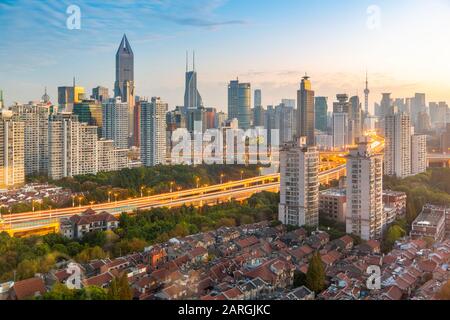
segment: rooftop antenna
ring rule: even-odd
[[[195,71],[195,49],[193,52],[193,71]]]
[[[76,80],[74,75],[73,80],[73,86],[75,89],[76,85]]]
[[[186,72],[188,72],[188,50],[186,50]]]

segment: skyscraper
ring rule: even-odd
[[[150,102],[141,102],[141,160],[144,166],[153,166],[166,163],[166,113],[168,109],[168,105],[162,101],[159,97],[153,97]]]
[[[382,164],[383,158],[382,154],[377,154],[372,151],[369,143],[366,137],[359,142],[357,147],[351,149],[347,159],[347,201],[346,224],[346,232],[360,237],[364,240],[377,239],[381,237],[385,225],[384,212],[382,197],[382,187],[383,179]]]
[[[327,131],[327,116],[328,110],[327,97],[316,97],[315,100],[315,128],[320,131],[325,132]]]
[[[369,114],[369,97],[370,91],[368,85],[368,75],[366,71],[366,79],[364,93],[365,97],[364,106],[365,115],[368,116]]]
[[[293,106],[282,103],[275,108],[275,119],[276,125],[275,129],[279,129],[280,145],[286,142],[294,141],[293,140],[296,134],[296,111],[294,106]]]
[[[419,174],[425,172],[427,168],[427,135],[411,135],[411,171],[413,175]]]
[[[250,128],[251,124],[251,87],[250,83],[239,83],[239,80],[231,80],[228,86],[228,114],[229,120],[236,118],[238,121],[239,128],[245,130]]]
[[[424,112],[426,112],[426,97],[425,93],[415,93],[415,95],[411,102],[411,117],[412,123],[417,124],[418,117],[419,113]]]
[[[349,139],[348,135],[349,131],[348,124],[348,114],[344,112],[334,112],[332,118],[332,123],[333,143],[333,147],[338,150],[346,148],[349,144]]]
[[[297,131],[297,137],[306,137],[306,141],[307,145],[311,146],[315,144],[315,120],[314,91],[312,90],[311,83],[308,76],[305,75],[302,79],[300,86],[300,90],[298,90],[297,95],[297,108],[298,112]]]
[[[51,113],[51,106],[46,103],[31,103],[24,105],[19,105],[17,104],[11,107],[11,111],[18,120],[24,123],[24,149],[25,171],[25,175],[40,174],[47,174],[48,168],[48,127],[49,117]]]
[[[253,110],[253,126],[256,127],[264,127],[265,117],[265,110],[263,106],[255,106]]]
[[[392,105],[391,93],[382,93],[382,98],[380,104],[379,114],[376,116],[378,116],[383,119],[386,115],[390,113]]]
[[[122,101],[120,97],[116,97],[108,100],[109,101],[103,104],[103,118],[102,137],[109,140],[113,140],[116,147],[123,149],[128,148],[129,128],[129,107],[128,103]]]
[[[254,108],[261,107],[262,107],[262,93],[261,89],[256,89],[254,92]]]
[[[105,102],[110,98],[109,96],[109,92],[108,88],[100,86],[97,87],[92,89],[92,94],[91,98],[96,100],[100,102],[101,103]]]
[[[97,100],[91,99],[93,100],[83,100],[80,102],[74,104],[73,113],[78,116],[79,122],[83,122],[89,125],[98,127],[98,135],[100,136],[102,135],[103,117],[102,104]]]
[[[134,55],[126,35],[124,35],[116,54],[116,79],[114,92],[116,97],[120,97],[122,102],[128,104],[128,112],[129,114],[127,118],[129,122],[128,129],[128,136],[131,137],[133,133],[133,124],[134,116],[133,118],[135,100],[134,65]]]
[[[410,117],[408,114],[401,112],[392,112],[385,116],[384,126],[385,137],[384,175],[385,174],[389,176],[396,176],[400,178],[403,178],[411,175],[411,124]]]
[[[0,110],[2,110],[4,106],[3,96],[3,92],[4,91],[0,90]]]
[[[280,172],[281,176],[280,189],[279,221],[286,225],[301,226],[310,226],[314,227],[318,226],[319,220],[319,181],[318,177],[319,169],[319,153],[316,147],[311,147],[306,144],[306,138],[303,137],[294,142],[285,143],[280,151]]]
[[[186,53],[186,66],[185,85],[184,106],[186,110],[193,109],[198,109],[203,107],[202,99],[197,87],[197,73],[195,69],[195,51],[193,54],[193,66],[192,71],[188,71],[189,67],[188,66],[188,53]]]
[[[354,144],[358,138],[362,135],[362,113],[360,100],[358,96],[354,96],[350,98],[349,122],[349,144]]]
[[[83,100],[84,98],[85,91],[83,87],[77,86],[75,82],[75,77],[72,86],[68,86],[58,87],[58,107],[60,112],[72,112],[74,104],[79,102]]]
[[[24,122],[16,120],[13,116],[13,112],[8,110],[1,110],[0,115],[0,190],[2,190],[19,187],[25,183],[24,145]]]

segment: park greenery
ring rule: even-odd
[[[54,268],[57,263],[72,259],[81,263],[108,257],[112,258],[143,250],[147,246],[166,241],[174,237],[182,237],[200,232],[216,229],[222,226],[235,226],[267,220],[271,221],[276,219],[279,195],[273,193],[263,192],[254,195],[243,203],[231,202],[198,208],[184,206],[177,208],[159,208],[138,212],[135,216],[121,215],[120,219],[119,228],[114,231],[94,232],[87,235],[81,240],[71,240],[58,234],[51,234],[26,238],[12,238],[6,233],[0,233],[0,281],[16,280],[16,281],[32,277],[37,273],[45,273]]]

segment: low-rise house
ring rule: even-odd
[[[26,279],[21,281],[15,282],[12,288],[10,295],[10,300],[27,300],[42,296],[47,292],[43,279],[37,277]]]
[[[80,215],[75,215],[69,218],[62,221],[60,226],[60,230],[61,234],[70,239],[78,239],[83,238],[83,236],[91,232],[98,231],[103,231],[112,230],[118,227],[119,220],[109,213],[105,211],[98,213],[91,209],[88,209]]]
[[[285,299],[286,300],[314,300],[315,296],[314,292],[304,286],[302,286],[297,288],[286,294]]]

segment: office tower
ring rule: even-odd
[[[271,139],[272,134],[272,130],[279,130],[279,122],[276,121],[276,112],[275,108],[271,105],[269,105],[264,113],[265,118],[264,119],[264,128],[267,132],[267,141],[268,145],[271,145],[272,137]]]
[[[369,111],[369,97],[370,91],[368,85],[368,75],[366,71],[366,79],[364,93],[365,97],[364,106],[364,111],[366,116],[368,116],[370,114]]]
[[[282,99],[281,102],[284,106],[296,109],[296,100],[294,99]]]
[[[16,118],[20,121],[24,123],[24,151],[25,175],[42,174],[47,174],[48,168],[48,125],[49,117],[52,112],[52,107],[46,103],[36,103],[30,102],[29,104],[23,105],[16,104],[10,108]]]
[[[349,131],[348,124],[348,114],[344,112],[335,112],[332,117],[332,121],[333,143],[333,147],[338,150],[342,150],[346,148],[349,144],[349,140],[348,135]]]
[[[302,79],[300,86],[300,90],[297,91],[297,109],[298,113],[297,128],[297,137],[306,137],[306,143],[310,146],[315,144],[315,127],[314,92],[311,86],[311,82],[309,77],[305,75]]]
[[[167,130],[171,132],[175,131],[176,129],[183,128],[187,128],[187,120],[185,114],[183,110],[184,107],[178,106],[174,110],[167,112],[166,117]]]
[[[225,122],[226,121],[228,117],[226,113],[222,112],[217,112],[216,115],[215,123],[215,127],[218,128],[222,127]]]
[[[100,86],[96,86],[98,87],[92,89],[92,94],[91,98],[96,100],[100,102],[101,103],[105,102],[110,98],[109,96],[109,92],[108,88]]]
[[[91,99],[92,100],[83,100],[80,102],[74,104],[73,110],[73,114],[78,115],[78,121],[81,122],[86,123],[91,126],[98,126],[98,135],[102,137],[103,118],[103,114],[102,105],[99,100],[95,100]]]
[[[197,109],[188,109],[187,112],[186,116],[187,124],[187,130],[192,133],[193,133],[196,128],[195,124],[201,122],[201,128],[202,132],[205,132],[207,128],[206,123],[206,111],[204,107],[201,107]]]
[[[205,117],[204,115],[206,128],[207,129],[219,128],[216,125],[216,112],[217,114],[216,108],[212,108],[210,107],[205,109]]]
[[[161,101],[160,97],[153,97],[150,102],[143,102],[141,105],[141,160],[144,166],[153,166],[166,163],[166,113],[168,109],[168,105]]]
[[[116,147],[121,149],[128,148],[128,144],[129,130],[128,126],[129,124],[129,109],[128,103],[122,101],[120,97],[118,97],[109,99],[106,103],[103,103],[103,118],[102,137],[108,140],[113,140]]]
[[[450,123],[447,123],[446,126],[446,130],[441,134],[440,143],[441,152],[446,154],[449,153],[450,153]]]
[[[231,80],[228,86],[228,116],[230,120],[236,118],[239,124],[239,128],[246,130],[250,128],[251,124],[251,87],[250,83],[239,83],[239,80]]]
[[[348,95],[346,94],[337,94],[336,97],[338,101],[333,103],[333,113],[344,113],[349,114],[350,112],[350,103],[348,100]]]
[[[349,144],[353,145],[356,141],[357,139],[361,137],[363,133],[362,130],[362,115],[361,104],[358,96],[354,96],[350,98],[349,122]]]
[[[262,93],[261,89],[256,89],[254,92],[254,108],[261,107],[262,107]]]
[[[186,110],[193,109],[197,109],[204,106],[203,105],[202,99],[197,87],[197,73],[195,69],[195,51],[193,54],[193,64],[192,71],[189,71],[188,62],[188,53],[186,53],[186,64],[185,85],[184,106]]]
[[[431,131],[431,124],[430,117],[427,112],[423,111],[422,111],[417,114],[416,122],[417,132],[419,133],[423,133],[423,134],[427,133]]]
[[[371,149],[370,144],[366,138],[362,138],[356,147],[351,149],[347,159],[347,193],[346,233],[354,234],[360,237],[364,240],[377,239],[381,238],[385,223],[383,215],[384,211],[382,197],[382,193],[383,174],[382,169],[383,155],[374,153]]]
[[[434,126],[439,125],[444,127],[447,122],[448,105],[444,102],[440,102],[438,103],[434,102],[430,102],[429,105],[429,109],[431,124]]]
[[[411,101],[411,115],[412,123],[417,124],[418,116],[420,112],[426,112],[426,97],[425,93],[416,93],[414,97]]]
[[[256,127],[264,127],[265,117],[265,110],[263,106],[255,106],[253,110],[253,126]]]
[[[315,100],[315,128],[320,131],[324,132],[328,132],[327,120],[328,106],[327,101],[327,97],[316,97]]]
[[[317,227],[319,223],[319,181],[318,177],[319,169],[319,153],[316,147],[311,147],[306,144],[306,138],[303,137],[294,142],[285,143],[280,150],[280,172],[281,176],[280,189],[279,219],[283,224],[297,226],[308,226]]]
[[[426,135],[411,135],[411,169],[413,175],[419,174],[425,172],[427,168],[427,144]]]
[[[73,81],[73,86],[58,87],[58,107],[60,112],[72,112],[75,103],[79,103],[84,99],[85,91],[83,87],[77,86],[75,82],[75,77]]]
[[[126,35],[124,35],[120,45],[116,54],[116,72],[115,91],[114,89],[115,97],[121,97],[122,103],[127,103],[128,107],[128,114],[127,118],[128,124],[127,128],[128,130],[128,137],[132,137],[134,129],[133,127],[134,119],[133,112],[134,114],[135,94],[134,71],[134,55]]]
[[[411,173],[411,124],[410,117],[408,114],[400,112],[392,112],[385,116],[384,124],[385,138],[384,172],[385,175],[392,176],[396,176],[402,178],[409,176]]]
[[[391,93],[382,93],[382,98],[380,103],[380,107],[378,117],[382,118],[383,119],[386,115],[390,113],[392,106],[392,104]]]
[[[14,118],[12,111],[2,109],[0,115],[0,190],[11,189],[22,186],[25,182],[24,144],[24,123]]]
[[[280,145],[286,142],[293,141],[293,139],[296,135],[296,111],[294,106],[288,106],[282,103],[275,108],[275,121],[276,123],[275,128],[280,130],[279,131]]]

